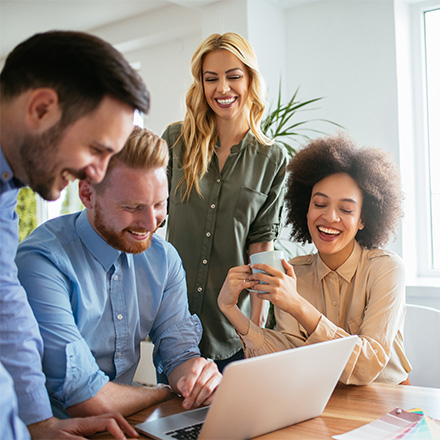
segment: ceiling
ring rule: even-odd
[[[67,29],[85,31],[91,30],[112,22],[116,21],[174,4],[192,8],[215,2],[217,0],[0,0],[0,59],[2,59],[19,43],[37,32],[55,29]]]
[[[220,0],[0,0],[0,63],[18,43],[38,32],[56,29],[65,29],[85,31],[89,31],[107,24],[171,5],[178,5],[190,8],[195,8],[214,3]],[[296,6],[317,0],[265,0],[284,8]],[[366,1],[364,0],[347,0],[351,1]],[[419,0],[405,0],[414,2]]]

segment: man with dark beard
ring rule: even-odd
[[[38,321],[44,342],[43,369],[47,378],[47,386],[55,414],[75,416],[93,415],[106,411],[115,411],[128,415],[174,395],[169,387],[142,387],[133,385],[133,379],[140,357],[140,344],[148,335],[155,346],[153,358],[158,372],[167,374],[171,388],[184,397],[183,406],[188,408],[210,403],[213,393],[221,379],[216,364],[200,357],[198,346],[203,331],[198,316],[191,316],[188,309],[185,275],[180,258],[173,246],[154,234],[165,218],[167,211],[168,187],[167,176],[168,150],[166,142],[149,131],[136,127],[122,151],[111,159],[106,176],[99,185],[82,180],[79,185],[79,195],[86,209],[81,212],[53,219],[40,226],[19,246],[16,259],[20,279],[27,292],[29,302]]]
[[[84,178],[96,183],[102,180],[110,157],[121,150],[133,127],[133,116],[135,109],[146,113],[149,108],[149,94],[142,80],[120,53],[109,44],[94,36],[78,32],[54,31],[35,35],[17,46],[7,57],[0,78],[0,242],[0,383],[1,387],[0,438],[29,438],[78,438],[115,425],[111,430],[119,438],[124,437],[113,418],[60,420],[53,417],[41,367],[42,343],[37,324],[18,280],[14,259],[18,242],[18,221],[15,209],[19,188],[26,184],[48,201],[57,199],[70,180]],[[137,435],[119,415],[118,420],[130,435]]]

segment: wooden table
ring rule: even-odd
[[[329,439],[334,435],[343,433],[359,427],[380,417],[398,407],[406,410],[414,408],[420,408],[429,416],[440,420],[440,389],[399,385],[373,384],[361,387],[340,385],[336,387],[324,411],[319,417],[258,437],[258,440],[314,439],[312,440]],[[127,419],[134,425],[147,419],[154,419],[183,411],[181,404],[181,398],[177,398],[149,408],[131,416]],[[91,438],[96,439],[109,439],[112,437],[107,433],[102,433]],[[141,438],[146,438],[141,433]]]

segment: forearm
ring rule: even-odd
[[[256,253],[262,252],[269,251],[273,250],[273,242],[269,241],[271,242],[261,242],[251,243],[249,246],[248,250],[248,254],[249,256]]]
[[[304,328],[310,336],[314,332],[317,327],[322,315],[314,306],[305,299],[298,295],[297,301],[287,312],[291,314]]]
[[[269,301],[258,298],[253,292],[249,292],[250,296],[251,311],[250,320],[258,326],[264,328],[266,323],[269,303]]]
[[[41,439],[46,439],[50,438],[49,435],[53,430],[53,426],[57,423],[57,419],[53,417],[48,418],[39,422],[28,425],[27,427],[32,440]]]
[[[108,381],[95,396],[85,401],[69,407],[66,411],[72,417],[80,417],[103,414],[110,412],[118,412],[124,416],[128,416],[141,410],[161,402],[168,400],[175,395],[166,387],[148,387],[116,384]]]
[[[240,307],[236,306],[230,307],[225,307],[221,308],[221,310],[237,332],[243,335],[245,335],[248,333],[250,325],[250,320],[246,316],[239,308]]]
[[[180,393],[180,391],[177,384],[180,379],[181,378],[186,376],[191,370],[191,368],[193,363],[193,359],[191,359],[184,362],[175,368],[169,373],[168,377],[168,381],[173,390],[174,390],[178,393]]]

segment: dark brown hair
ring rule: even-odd
[[[291,238],[303,243],[312,241],[307,224],[307,214],[312,192],[314,185],[329,175],[340,173],[346,173],[356,181],[363,194],[363,200],[361,217],[365,227],[357,233],[356,238],[359,244],[369,249],[379,247],[387,243],[391,234],[395,233],[399,220],[402,216],[402,202],[403,198],[400,186],[400,178],[397,169],[386,152],[377,148],[358,148],[346,135],[341,135],[325,137],[310,141],[307,145],[296,154],[288,165],[289,176],[287,186],[286,203],[288,213],[286,223],[292,226]]]
[[[105,96],[110,96],[146,114],[149,109],[149,94],[141,78],[125,59],[113,46],[97,37],[86,33],[70,31],[52,31],[37,34],[18,45],[8,56],[0,76],[1,98],[6,101],[28,90],[43,87],[53,88],[58,94],[60,106],[63,113],[61,122],[64,127],[74,122],[81,117],[95,110]]]

